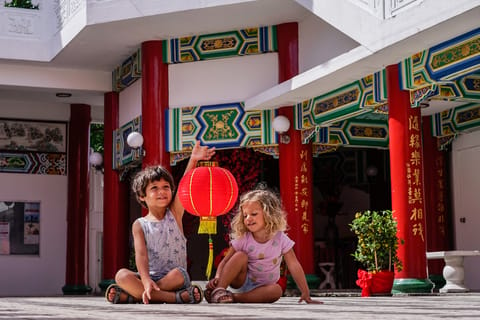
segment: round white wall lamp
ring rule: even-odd
[[[103,157],[101,153],[97,152],[92,152],[89,157],[89,160],[90,164],[96,167],[101,166],[103,162]]]
[[[290,143],[290,138],[288,134],[286,134],[286,133],[290,127],[290,123],[289,119],[285,116],[281,115],[275,117],[272,123],[272,126],[275,131],[280,135],[280,142],[286,144]]]
[[[275,117],[272,123],[272,125],[275,131],[281,134],[287,132],[290,126],[290,122],[288,118],[282,115],[280,115]]]
[[[135,149],[140,147],[143,145],[144,139],[142,135],[138,132],[131,132],[127,137],[127,143],[131,148],[135,148]]]

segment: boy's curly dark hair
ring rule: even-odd
[[[145,168],[136,174],[132,182],[132,190],[134,193],[138,202],[144,207],[148,209],[147,204],[143,201],[139,199],[146,196],[146,188],[149,183],[163,179],[168,182],[172,190],[173,195],[175,190],[175,185],[173,177],[167,169],[160,165],[155,166],[149,166]]]

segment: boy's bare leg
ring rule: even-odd
[[[177,269],[173,269],[166,275],[161,279],[157,281],[157,284],[161,290],[166,291],[175,291],[184,286],[185,280],[182,273]]]
[[[137,301],[141,301],[144,288],[142,283],[135,273],[130,270],[126,269],[120,269],[117,273],[115,277],[115,282],[125,291],[133,297]],[[108,293],[109,295],[112,293]]]
[[[152,290],[150,303],[176,303],[175,291],[182,287],[185,281],[181,272],[177,269],[173,269],[163,278],[156,282],[161,291]],[[117,273],[115,278],[116,282],[120,287],[131,295],[137,301],[142,301],[142,297],[144,290],[143,285],[137,274],[127,269],[120,269]],[[184,301],[189,301],[189,296],[188,292],[183,292],[180,298]],[[195,300],[201,299],[201,293],[197,291],[194,291]],[[112,295],[111,299],[113,299],[114,292],[108,295]]]

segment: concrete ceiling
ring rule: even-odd
[[[6,63],[15,65],[88,70],[111,72],[141,46],[142,42],[150,40],[159,40],[191,35],[205,34],[265,25],[274,25],[288,22],[301,21],[311,14],[308,10],[291,0],[263,0],[261,1],[251,1],[238,4],[149,16],[118,21],[92,24],[87,26],[64,48],[49,62],[22,61],[0,59],[0,64]],[[95,106],[103,105],[103,92],[96,92],[68,90],[73,96],[69,98],[59,98],[54,95],[59,89],[19,87],[0,85],[0,97],[9,100],[27,100],[69,104],[74,103],[83,103]]]

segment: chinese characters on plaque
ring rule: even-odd
[[[302,150],[299,155],[300,159],[300,174],[295,176],[294,181],[294,209],[296,216],[301,216],[301,222],[300,227],[304,234],[307,234],[310,230],[310,223],[308,215],[309,203],[309,190],[308,186],[309,182],[309,174],[307,166],[308,152],[307,150]]]

